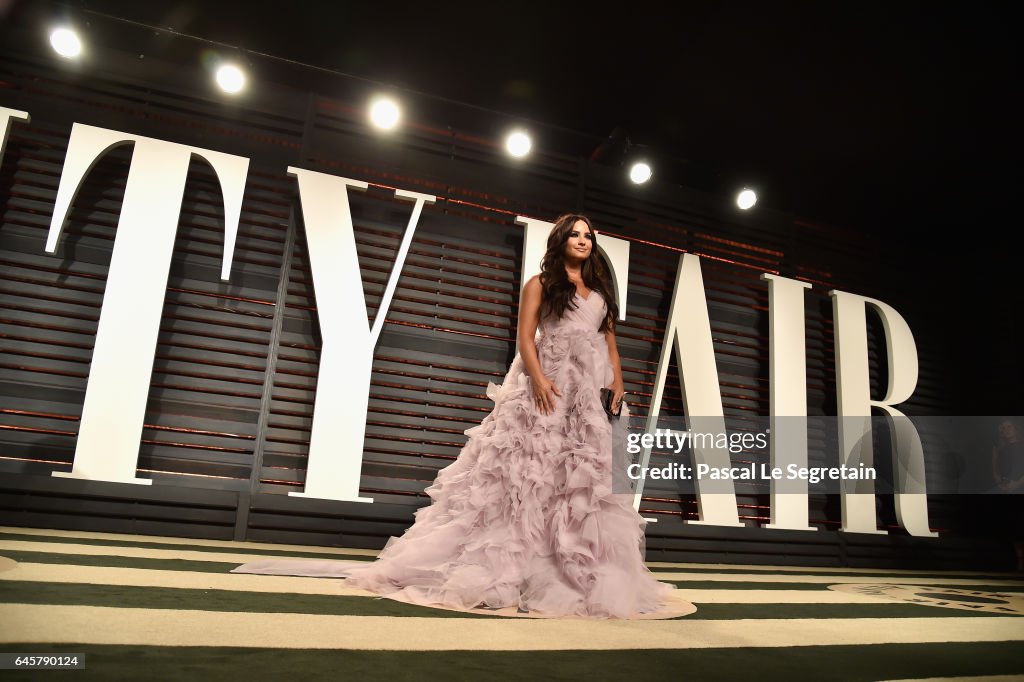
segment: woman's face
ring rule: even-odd
[[[593,232],[586,222],[582,220],[577,220],[569,233],[565,247],[565,256],[567,261],[581,262],[590,256],[593,246]]]

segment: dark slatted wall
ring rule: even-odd
[[[583,210],[607,234],[631,241],[628,317],[617,329],[626,387],[638,416],[647,412],[679,255],[700,254],[725,409],[731,428],[743,428],[768,411],[767,285],[759,277],[767,271],[813,283],[807,303],[808,391],[812,415],[835,414],[831,305],[827,293],[831,288],[887,299],[876,277],[881,249],[857,233],[808,224],[769,210],[738,217],[721,199],[667,185],[628,187],[619,170],[580,160],[586,153],[541,148],[526,162],[512,163],[503,155],[493,121],[474,111],[425,107],[390,138],[372,133],[363,119],[361,85],[327,96],[325,86],[267,68],[253,95],[232,104],[195,82],[206,76],[197,66],[171,58],[189,53],[188,44],[141,61],[111,39],[90,64],[71,69],[56,63],[28,26],[5,26],[0,73],[0,106],[28,110],[32,123],[14,122],[0,173],[0,353],[0,505],[5,523],[373,547],[407,528],[438,470],[452,462],[465,442],[464,432],[489,413],[486,385],[500,382],[513,356],[523,244],[517,214],[549,220],[566,211]],[[204,161],[192,162],[174,251],[139,455],[138,476],[155,481],[151,488],[50,478],[50,472],[70,470],[96,327],[131,153],[128,147],[108,153],[91,172],[72,209],[57,255],[43,251],[70,128],[75,121],[246,156],[251,160],[230,282],[219,280],[224,213],[217,180]],[[424,210],[375,355],[363,462],[362,495],[376,499],[372,505],[289,498],[303,487],[321,344],[317,311],[295,183],[285,171],[288,164],[370,182],[367,192],[350,192],[369,320],[373,320],[412,204],[394,198],[393,187],[437,195]],[[903,563],[923,545],[949,564],[968,561],[964,541],[848,537],[837,532],[838,508],[812,497],[811,520],[818,533],[767,530],[768,490],[754,489],[738,496],[744,530],[686,525],[697,516],[696,499],[651,482],[640,510],[658,522],[648,527],[649,558],[818,563]],[[938,350],[919,337],[923,368],[914,413],[941,412],[944,404]],[[672,363],[663,414],[681,416],[683,411],[678,373]],[[877,329],[872,334],[874,383],[880,386],[884,349]],[[106,27],[127,44],[141,40],[130,27]],[[828,433],[810,433],[812,447],[827,448]]]

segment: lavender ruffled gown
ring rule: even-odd
[[[344,575],[350,585],[406,602],[469,609],[483,605],[492,609],[513,606],[539,614],[621,618],[658,611],[675,587],[658,581],[643,563],[644,521],[632,506],[632,494],[612,493],[612,427],[600,404],[599,391],[613,380],[605,336],[597,330],[606,313],[606,303],[596,291],[586,299],[578,295],[560,320],[542,320],[537,345],[542,368],[560,392],[554,413],[544,416],[537,409],[521,357],[517,355],[502,385],[487,387],[496,407],[479,425],[466,431],[469,439],[456,461],[441,471],[426,492],[433,503],[416,511],[414,524],[400,537],[391,537],[375,562],[328,562],[336,568],[307,574]],[[239,572],[277,572],[249,564]]]

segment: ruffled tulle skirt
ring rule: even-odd
[[[605,338],[600,333],[567,327],[545,334],[537,344],[542,366],[561,394],[554,412],[545,416],[535,409],[529,378],[518,355],[501,386],[490,385],[488,392],[496,406],[481,424],[467,431],[468,441],[455,462],[442,470],[426,491],[433,503],[416,511],[414,524],[400,537],[391,537],[376,561],[348,569],[346,584],[411,603],[465,609],[514,607],[537,614],[621,618],[658,611],[675,588],[657,581],[643,563],[645,522],[632,507],[633,494],[613,489],[613,428],[599,401],[599,389],[612,381]]]

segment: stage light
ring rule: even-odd
[[[521,158],[527,155],[530,151],[532,147],[532,143],[530,138],[525,132],[517,130],[508,135],[506,139],[506,149],[510,155],[517,158]]]
[[[69,28],[64,27],[54,29],[50,34],[50,43],[52,47],[60,56],[71,59],[79,57],[82,52],[82,44],[80,39],[76,32]]]
[[[642,184],[647,182],[652,176],[652,169],[646,162],[637,162],[632,165],[629,174],[629,176],[632,182],[636,184]]]
[[[225,92],[231,94],[236,94],[243,90],[246,84],[246,77],[244,72],[236,65],[226,63],[217,68],[215,75],[215,79],[218,86]]]
[[[745,188],[737,194],[736,202],[738,207],[742,210],[746,210],[752,207],[756,204],[757,198],[756,193],[752,190]]]
[[[398,123],[401,115],[400,110],[396,102],[389,98],[381,97],[376,99],[371,103],[370,110],[370,118],[372,123],[379,128],[387,130],[394,128]]]

